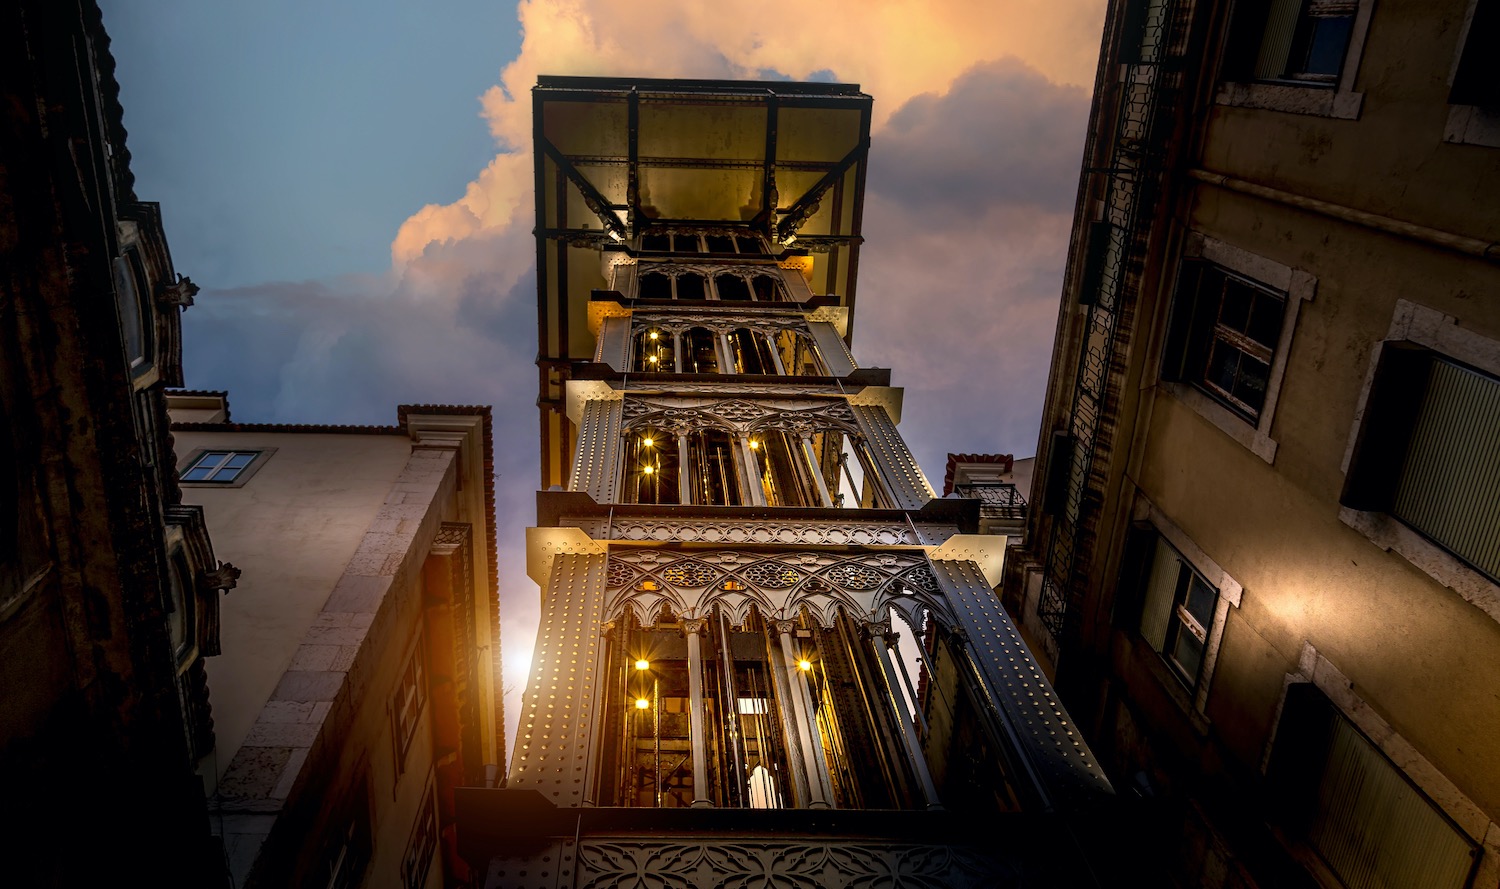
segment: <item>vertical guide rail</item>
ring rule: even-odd
[[[1090,175],[1102,174],[1107,178],[1103,220],[1085,229],[1084,239],[1108,238],[1103,248],[1083,242],[1087,253],[1102,256],[1101,267],[1092,275],[1086,265],[1078,296],[1087,309],[1067,429],[1073,443],[1065,497],[1048,541],[1038,615],[1054,642],[1060,642],[1075,613],[1089,569],[1080,539],[1093,532],[1088,505],[1104,485],[1103,468],[1096,474],[1095,461],[1107,459],[1116,423],[1108,418],[1109,378],[1115,357],[1121,311],[1137,300],[1155,199],[1165,165],[1157,120],[1170,111],[1182,74],[1175,67],[1161,64],[1181,40],[1175,13],[1181,0],[1136,0],[1144,19],[1138,32],[1128,26],[1119,29],[1124,39],[1133,39],[1132,32],[1140,34],[1140,47],[1120,48],[1120,57],[1136,59],[1121,66],[1117,120],[1108,168],[1084,169],[1084,190]]]

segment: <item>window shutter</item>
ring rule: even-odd
[[[1500,578],[1500,421],[1500,381],[1440,358],[1432,362],[1420,410],[1410,428],[1410,443],[1400,467],[1391,512],[1490,577]]]

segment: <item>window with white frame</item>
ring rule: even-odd
[[[1187,381],[1254,424],[1265,403],[1273,359],[1279,342],[1286,306],[1286,294],[1200,258],[1185,261],[1179,275],[1167,355],[1167,376]]]
[[[1230,608],[1240,606],[1243,586],[1196,545],[1192,539],[1153,504],[1138,495],[1133,511],[1134,521],[1126,538],[1114,619],[1117,627],[1137,635],[1158,655],[1165,688],[1184,710],[1199,716],[1206,711],[1208,696]]]
[[[1171,306],[1160,370],[1164,388],[1235,441],[1271,464],[1278,446],[1271,431],[1301,306],[1315,295],[1316,279],[1313,275],[1196,232],[1189,232]]]
[[[1378,886],[1390,889],[1467,889],[1480,848],[1312,683],[1295,682],[1288,686],[1269,760],[1267,776],[1278,803],[1280,826],[1293,838],[1308,845],[1317,858],[1345,886]]]
[[[212,485],[226,485],[241,483],[247,479],[257,459],[267,454],[266,450],[214,450],[210,449],[194,455],[180,473],[180,482]]]
[[[392,724],[395,738],[397,775],[405,771],[407,756],[415,741],[427,695],[423,647],[419,640],[414,646],[398,681],[391,703]]]
[[[430,783],[424,794],[422,806],[414,824],[402,859],[401,870],[402,885],[410,889],[420,889],[425,885],[436,851],[439,833],[436,810],[436,801],[432,787]]]
[[[1223,73],[1226,82],[1216,99],[1217,103],[1341,118],[1358,118],[1363,96],[1352,89],[1375,0],[1238,0],[1231,17]]]
[[[1139,631],[1146,642],[1159,653],[1177,676],[1190,690],[1197,687],[1218,600],[1218,590],[1163,538],[1156,536],[1145,575]]]
[[[1500,584],[1500,465],[1494,457],[1500,437],[1500,379],[1419,344],[1402,341],[1383,343],[1366,400],[1341,502],[1344,507],[1392,516],[1490,580]]]

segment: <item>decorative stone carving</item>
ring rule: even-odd
[[[200,292],[200,288],[187,277],[179,274],[174,282],[161,284],[157,294],[158,305],[163,309],[170,309],[185,308],[193,305],[195,296]]]
[[[215,569],[205,569],[199,572],[198,581],[200,589],[209,592],[222,591],[226,593],[236,587],[238,579],[243,571],[229,563],[220,561]]]

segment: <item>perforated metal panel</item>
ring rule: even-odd
[[[1114,792],[1093,755],[975,562],[969,561],[933,561],[933,571],[966,638],[964,647],[986,686],[984,690],[1012,734],[1012,738],[1046,798],[1054,805],[1081,801]]]
[[[603,320],[601,324],[598,349],[596,353],[596,360],[608,365],[617,371],[627,371],[627,366],[631,319],[627,317],[611,317]]]
[[[572,490],[588,493],[599,503],[614,502],[616,483],[616,467],[620,442],[623,401],[617,399],[595,399],[585,403],[582,426],[579,431],[573,467]]]
[[[595,717],[594,702],[601,637],[601,617],[606,580],[606,555],[561,554],[554,557],[551,576],[542,598],[543,608],[509,779],[510,787],[536,789],[558,807],[578,807],[587,791],[591,759],[588,751]]]
[[[936,496],[884,408],[877,405],[852,404],[851,408],[865,437],[869,450],[889,488],[898,508],[919,509]]]
[[[852,355],[843,341],[831,324],[825,321],[808,322],[809,330],[817,346],[830,375],[837,376],[845,376],[853,371],[856,366]]]

